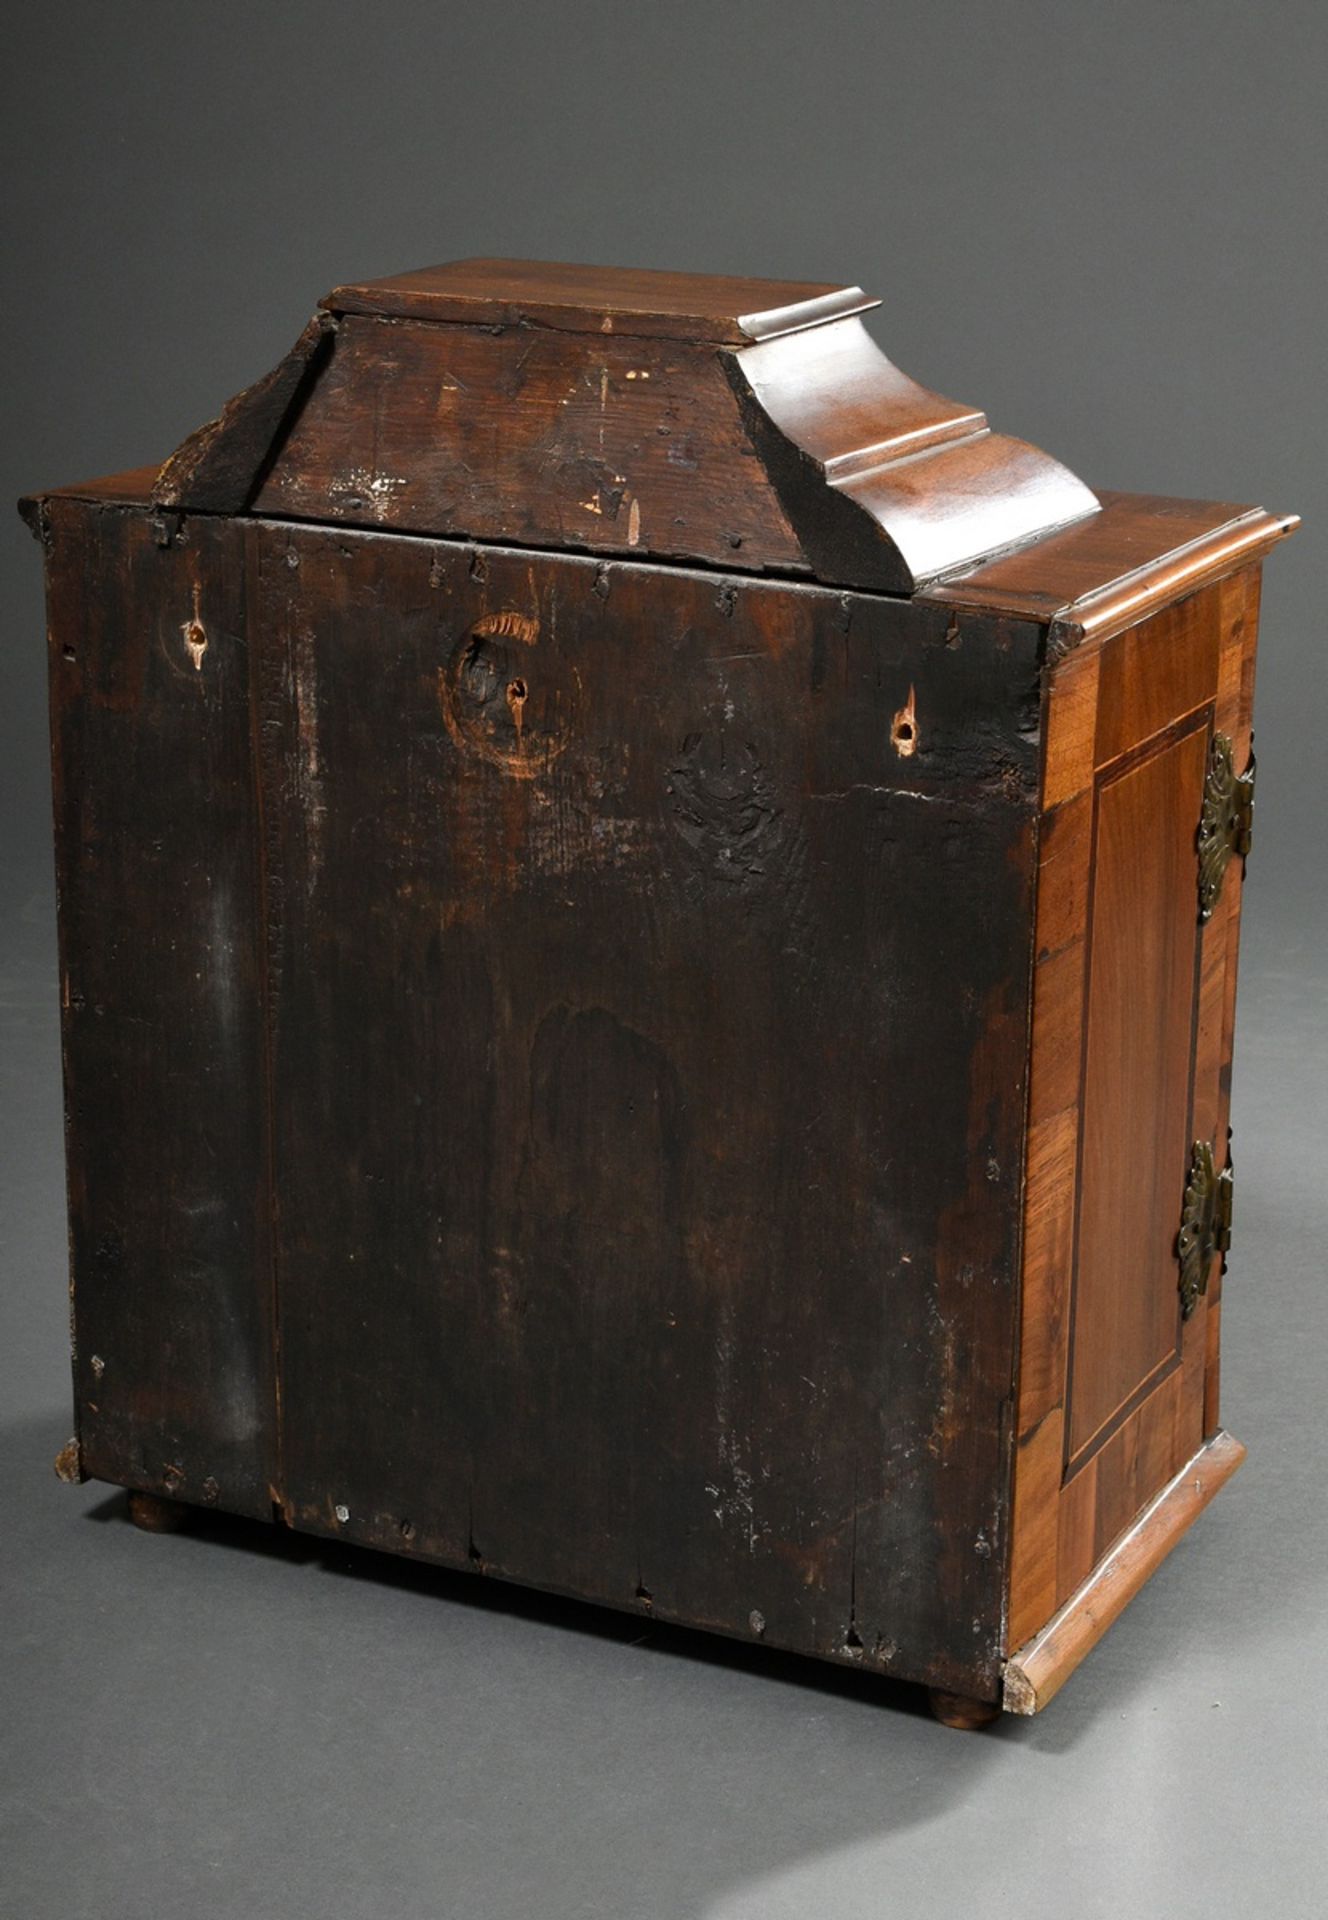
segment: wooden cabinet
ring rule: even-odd
[[[1240,508],[1091,493],[1061,466],[898,374],[865,334],[859,290],[473,261],[335,292],[284,363],[155,469],[27,502],[47,550],[78,1427],[62,1470],[129,1486],[145,1522],[208,1505],[922,1681],[957,1723],[1042,1706],[1240,1457],[1216,1415],[1220,1261],[1229,1215],[1227,1100],[1260,560],[1295,521]]]

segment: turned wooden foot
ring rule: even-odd
[[[929,1701],[933,1716],[944,1725],[961,1730],[976,1730],[988,1725],[1000,1716],[1001,1709],[998,1703],[978,1700],[937,1689],[929,1689]]]
[[[190,1516],[190,1510],[187,1505],[172,1499],[141,1490],[131,1490],[128,1495],[128,1512],[130,1520],[142,1530],[157,1533],[168,1533],[178,1530],[186,1524]]]

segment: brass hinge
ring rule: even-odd
[[[1256,765],[1252,752],[1245,773],[1235,774],[1232,739],[1225,733],[1215,732],[1211,742],[1197,842],[1199,866],[1199,921],[1208,921],[1219,899],[1228,862],[1234,853],[1243,859],[1251,849]]]
[[[1175,1251],[1179,1260],[1182,1318],[1189,1319],[1200,1296],[1206,1292],[1212,1261],[1219,1255],[1223,1256],[1223,1271],[1231,1237],[1233,1177],[1229,1154],[1227,1167],[1217,1172],[1213,1144],[1198,1140],[1193,1145]]]

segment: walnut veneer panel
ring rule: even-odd
[[[1218,1426],[1218,1273],[1189,1321],[1180,1321],[1175,1243],[1191,1139],[1213,1138],[1224,1160],[1241,864],[1233,860],[1213,919],[1198,925],[1195,839],[1208,743],[1215,725],[1233,736],[1238,767],[1247,760],[1259,570],[1249,565],[1102,639],[1088,638],[1052,666],[1045,709],[1019,1389],[1008,1643],[1028,1642],[1080,1585],[1142,1508]]]

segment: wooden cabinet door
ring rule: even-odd
[[[1070,655],[1053,671],[1048,696],[1038,901],[1010,1644],[1019,1647],[1064,1603],[1152,1497],[1191,1460],[1217,1423],[1218,1261],[1191,1313],[1182,1313],[1177,1237],[1194,1142],[1211,1143],[1218,1168],[1227,1162],[1227,1111],[1241,861],[1232,861],[1212,917],[1200,919],[1197,837],[1214,735],[1227,736],[1238,768],[1248,760],[1259,573],[1252,568],[1206,588],[1132,629]]]

